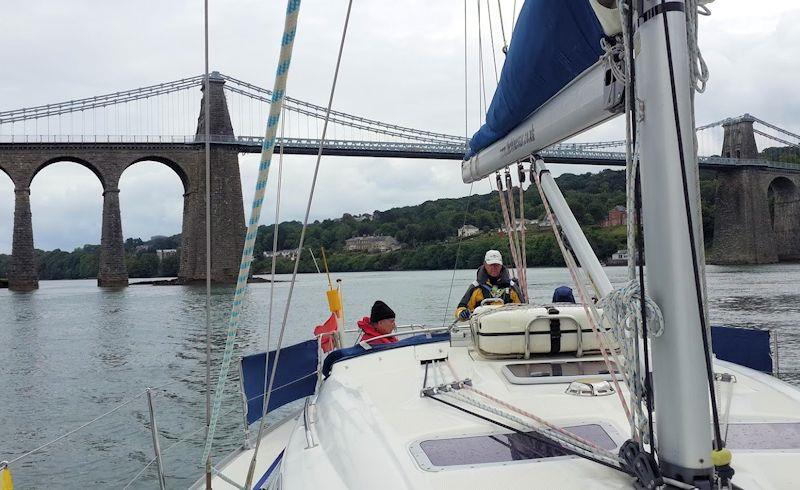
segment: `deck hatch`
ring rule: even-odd
[[[528,461],[567,456],[571,455],[566,451],[545,443],[539,435],[533,432],[525,434],[511,433],[503,433],[424,440],[412,446],[412,454],[423,469],[430,471],[436,471],[449,468],[487,464],[499,464],[517,461]],[[563,428],[580,437],[591,441],[603,449],[612,450],[618,446],[601,424],[586,424]]]
[[[534,384],[569,383],[576,380],[588,378],[610,381],[612,378],[604,361],[598,360],[590,361],[574,361],[508,364],[502,368],[502,373],[511,384]],[[622,376],[618,374],[618,380]]]
[[[800,423],[791,422],[789,423],[733,423],[728,426],[728,432],[726,446],[732,449],[755,450],[800,450]]]

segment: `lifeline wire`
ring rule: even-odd
[[[229,319],[225,348],[214,397],[210,427],[203,453],[203,460],[208,459],[212,447],[214,434],[218,420],[225,382],[232,358],[233,350],[240,319],[240,312],[253,258],[253,250],[271,162],[274,151],[276,137],[287,81],[301,0],[288,0],[284,30],[281,44],[280,59],[276,73],[275,83],[265,137],[262,146],[261,160],[247,233],[242,255],[234,298]]]
[[[269,385],[263,404],[268,408],[273,388],[289,311],[299,266],[303,246],[316,184],[332,105],[335,92],[352,5],[352,0],[349,0],[343,28],[341,40],[324,123],[313,176],[300,237],[291,280],[288,293],[271,373]],[[256,461],[266,417],[262,417],[259,429],[257,441],[247,476],[245,487],[250,488],[252,481]]]

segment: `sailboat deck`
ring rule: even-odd
[[[288,442],[280,467],[281,488],[304,489],[323,488],[530,488],[533,481],[545,488],[602,488],[628,488],[633,480],[623,473],[575,456],[547,454],[541,447],[531,449],[502,435],[512,432],[476,416],[420,395],[427,375],[427,387],[469,378],[475,388],[512,406],[582,435],[604,433],[612,442],[614,453],[627,438],[629,426],[617,395],[579,396],[565,393],[570,382],[512,384],[502,369],[509,364],[578,361],[574,356],[544,356],[529,360],[487,360],[466,346],[452,346],[446,341],[376,352],[336,363],[309,409],[308,417],[296,417],[290,436],[284,427],[265,437],[273,447],[276,438]],[[791,488],[799,479],[791,470],[800,464],[800,394],[796,389],[762,373],[717,360],[714,371],[734,375],[729,434],[737,483],[747,488]],[[459,400],[458,396],[479,400],[510,413],[467,388],[436,397],[496,420],[508,420]],[[238,482],[244,479],[236,462],[224,469],[227,476]],[[262,460],[256,474],[262,475],[273,461]],[[584,356],[581,361],[600,360],[598,356]]]

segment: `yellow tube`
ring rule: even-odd
[[[341,297],[338,290],[334,289],[330,289],[326,291],[329,308],[331,312],[337,314],[337,316],[341,314],[341,310],[342,306],[341,301]]]
[[[13,481],[9,467],[4,468],[0,469],[0,490],[13,490]]]

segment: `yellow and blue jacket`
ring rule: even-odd
[[[462,310],[466,309],[472,312],[484,299],[491,298],[497,298],[502,299],[504,303],[521,303],[523,296],[516,282],[510,275],[508,270],[504,265],[501,270],[500,275],[496,278],[491,277],[486,271],[483,265],[477,270],[477,276],[476,280],[472,282],[459,303],[454,315],[458,318]]]

